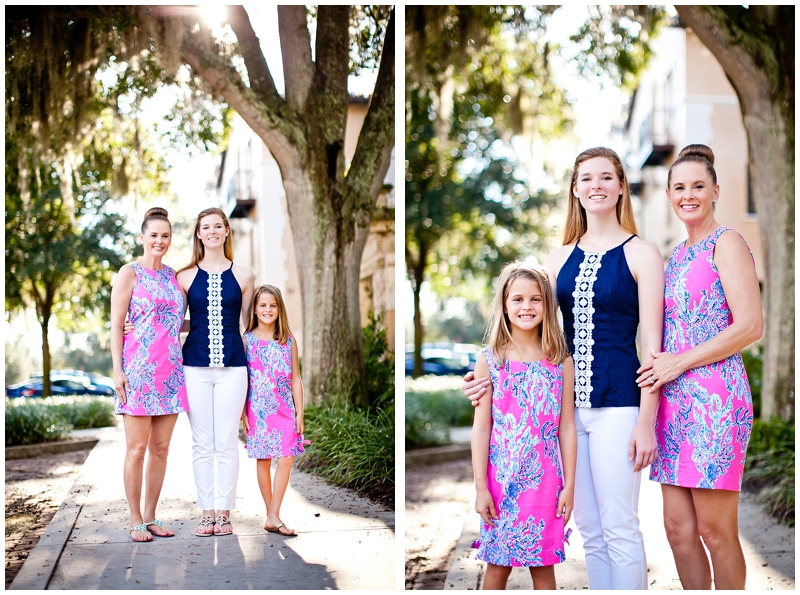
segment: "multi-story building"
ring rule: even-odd
[[[219,205],[228,213],[235,240],[234,245],[236,262],[254,271],[256,285],[268,283],[280,288],[285,300],[291,327],[301,347],[305,344],[302,337],[303,321],[300,281],[284,189],[278,164],[263,142],[237,114],[232,128],[227,149],[223,154],[216,174]],[[395,264],[394,239],[394,172],[395,164],[393,155],[361,262],[360,299],[362,325],[367,325],[369,311],[384,312],[389,348],[394,347],[394,268]],[[359,133],[368,109],[369,99],[351,95],[345,142],[345,158],[348,164],[354,155]]]
[[[763,281],[764,273],[757,216],[749,179],[747,140],[737,95],[716,59],[691,30],[675,19],[653,42],[655,54],[631,99],[624,128],[627,144],[626,166],[632,185],[638,229],[642,237],[659,248],[666,259],[677,244],[687,238],[685,228],[673,213],[666,196],[668,168],[685,145],[696,143],[708,145],[714,152],[720,195],[716,210],[716,218],[721,224],[734,228],[743,235],[754,255],[759,279]]]

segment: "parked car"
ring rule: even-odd
[[[59,369],[57,370],[51,370],[51,379],[54,375],[61,376],[81,376],[89,378],[91,384],[107,386],[113,390],[114,388],[113,379],[109,377],[81,370],[73,369]],[[34,378],[42,378],[41,374],[32,376]]]
[[[468,344],[446,343],[423,344],[421,351],[423,362],[423,374],[442,375],[454,374],[463,375],[474,369],[476,359],[480,350],[476,346]],[[405,364],[405,374],[408,376],[412,375],[414,362],[413,347],[407,346]]]
[[[95,384],[86,376],[82,376],[51,374],[51,392],[53,396],[82,395],[107,396],[113,396],[114,389],[104,384]],[[7,387],[6,392],[6,397],[42,397],[42,379],[41,375]]]

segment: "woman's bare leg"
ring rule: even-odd
[[[179,414],[152,416],[151,427],[147,450],[147,461],[145,473],[145,503],[144,512],[145,522],[157,519],[156,510],[165,475],[169,445],[178,415]],[[169,536],[174,534],[171,530],[159,528],[155,525],[148,525],[148,531],[160,536]]]
[[[738,510],[739,492],[727,490],[705,489],[696,488],[691,490],[697,519],[698,530],[710,554],[713,571],[715,590],[741,590],[745,588],[746,574],[745,561],[738,534]]]
[[[694,503],[692,489],[662,484],[662,490],[664,514],[664,523],[667,537],[671,547],[681,583],[685,590],[707,590],[711,588],[711,572],[708,557],[700,537]]]
[[[126,449],[123,467],[123,477],[126,496],[129,505],[131,528],[135,527],[144,522],[141,509],[141,499],[143,479],[143,465],[151,427],[151,417],[145,416],[135,416],[124,414],[123,419],[126,441]],[[152,541],[152,536],[148,532],[132,531],[131,536],[134,541]]]

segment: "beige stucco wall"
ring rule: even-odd
[[[628,132],[633,144],[640,131],[637,126],[643,122],[648,112],[665,108],[671,112],[667,141],[675,147],[673,154],[668,156],[664,166],[646,167],[639,171],[634,168],[630,172],[632,179],[640,178],[644,185],[635,206],[640,235],[658,247],[666,259],[677,244],[686,239],[686,231],[669,206],[665,193],[668,167],[677,157],[680,150],[688,144],[701,143],[710,146],[715,154],[715,167],[720,187],[720,198],[717,204],[716,217],[720,224],[734,228],[742,234],[754,254],[759,279],[765,278],[757,215],[747,214],[747,175],[748,159],[747,140],[737,96],[716,59],[689,29],[667,29],[655,45],[657,57],[651,64],[650,71],[642,78],[631,119],[634,124]]]

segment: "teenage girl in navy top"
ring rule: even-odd
[[[187,299],[190,316],[190,329],[183,348],[183,360],[189,404],[189,417],[193,438],[193,469],[202,517],[195,532],[197,536],[230,535],[233,531],[229,515],[235,504],[239,463],[238,440],[238,427],[244,406],[248,388],[247,364],[239,321],[246,325],[254,288],[254,276],[250,270],[234,264],[231,229],[224,212],[216,207],[202,211],[198,216],[195,231],[192,263],[177,273],[177,280]]]
[[[621,161],[614,151],[603,147],[586,150],[575,159],[563,245],[552,252],[544,263],[556,288],[565,331],[575,367],[575,420],[578,436],[574,518],[583,539],[590,589],[647,589],[646,557],[638,518],[638,496],[642,469],[654,462],[656,447],[654,426],[659,394],[640,389],[636,382],[639,365],[635,341],[638,326],[643,365],[651,360],[650,350],[658,351],[661,342],[664,285],[663,262],[658,250],[637,237],[629,188]],[[465,376],[464,392],[474,401],[483,394],[486,383]]]

